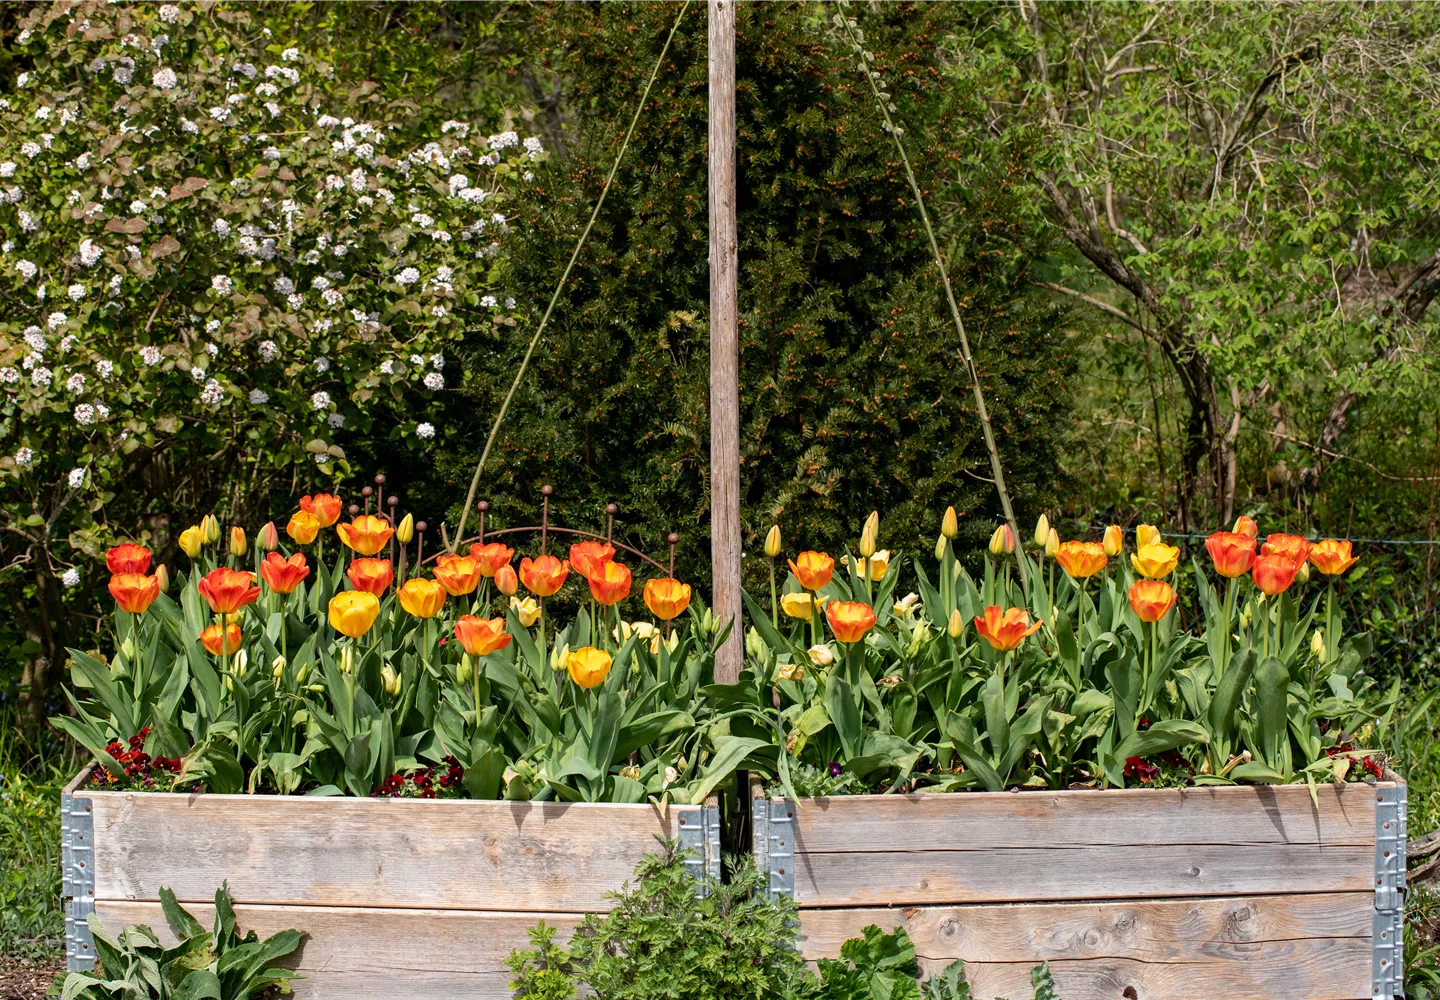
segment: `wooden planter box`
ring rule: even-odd
[[[291,927],[308,932],[302,948],[288,963],[308,978],[295,983],[296,997],[347,1000],[366,998],[510,998],[505,960],[513,949],[528,947],[527,930],[541,919],[567,930],[585,913],[609,910],[606,893],[623,887],[644,855],[658,851],[655,835],[676,839],[700,853],[695,872],[719,873],[718,809],[714,806],[616,805],[112,792],[82,788],[88,769],[64,790],[62,823],[67,965],[72,970],[90,970],[95,958],[85,916],[94,911],[111,931],[130,923],[146,923],[168,939],[157,893],[165,885],[207,925],[215,890],[227,879],[242,929],[268,934]]]
[[[1399,995],[1402,965],[1406,787],[1399,781],[1320,787],[1318,809],[1305,786],[1247,787],[833,797],[794,802],[756,798],[752,819],[758,866],[769,873],[771,892],[791,894],[800,906],[801,948],[807,959],[837,956],[841,943],[869,924],[908,930],[924,967],[935,969],[962,958],[976,997],[1030,996],[1029,969],[1049,960],[1063,1000],[1385,1000]]]

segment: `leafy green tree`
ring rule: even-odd
[[[782,523],[788,547],[839,547],[872,508],[884,512],[886,546],[930,546],[947,503],[963,512],[973,540],[989,533],[998,507],[978,422],[939,283],[904,176],[868,91],[815,8],[803,2],[743,5],[737,11],[737,99],[741,339],[742,511],[753,557],[773,519]],[[705,17],[696,7],[686,14],[600,218],[515,405],[481,490],[497,519],[532,524],[541,483],[555,484],[558,516],[571,523],[602,524],[605,501],[621,504],[621,523],[645,526],[634,537],[655,551],[669,527],[680,529],[682,568],[699,579],[708,553],[707,107]],[[986,108],[978,93],[949,86],[934,55],[937,43],[970,14],[965,5],[897,4],[867,15],[866,27],[917,151],[926,192],[949,203],[942,233],[1022,511],[1032,516],[1055,499],[1055,438],[1063,432],[1068,357],[1059,312],[1027,284],[1027,274],[1050,246],[1027,229],[1014,196],[1037,137],[982,143]],[[569,158],[527,192],[538,200],[512,250],[517,299],[535,312],[545,302],[608,171],[629,113],[678,10],[675,3],[545,7],[536,17],[545,70],[564,83]],[[489,421],[529,338],[496,326],[474,332],[466,393]],[[447,452],[437,486],[458,493],[480,445],[478,433],[467,448]]]

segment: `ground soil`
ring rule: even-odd
[[[64,970],[64,958],[31,960],[8,956],[0,956],[0,1000],[40,1000],[58,973]]]

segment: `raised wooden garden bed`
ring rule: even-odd
[[[157,890],[166,885],[202,920],[208,920],[215,889],[228,879],[241,926],[264,935],[292,927],[309,933],[292,966],[308,978],[295,984],[296,997],[341,1000],[368,998],[510,998],[505,960],[514,948],[528,946],[526,931],[540,920],[568,929],[585,913],[609,910],[606,893],[623,887],[643,855],[657,851],[656,835],[677,839],[700,854],[695,871],[719,871],[718,811],[715,807],[544,803],[495,801],[331,798],[95,791],[82,787],[88,770],[71,783],[62,798],[68,966],[88,970],[95,959],[84,917],[93,909],[110,929],[142,921],[165,935]]]
[[[1319,787],[1317,807],[1306,786],[1288,786],[839,797],[791,802],[759,796],[753,804],[757,864],[770,873],[771,892],[791,894],[800,906],[801,948],[807,958],[836,957],[842,942],[869,924],[907,929],[925,966],[940,967],[962,958],[976,996],[1029,996],[1030,967],[1049,960],[1064,1000],[1372,1000],[1397,996],[1400,982],[1405,864],[1405,784],[1399,780]]]

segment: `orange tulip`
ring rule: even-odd
[[[1254,538],[1239,532],[1216,531],[1208,537],[1205,544],[1216,570],[1221,576],[1232,579],[1240,576],[1249,571],[1256,557]]]
[[[308,577],[310,572],[305,555],[298,552],[285,559],[275,552],[269,552],[260,565],[260,576],[275,593],[290,594]]]
[[[508,564],[501,567],[496,571],[495,580],[497,590],[503,595],[507,597],[513,596],[518,591],[518,577],[514,568]]]
[[[319,521],[313,514],[302,511],[292,515],[286,526],[286,532],[297,544],[304,545],[314,542],[320,529]]]
[[[1246,515],[1241,515],[1237,519],[1232,529],[1233,533],[1244,535],[1253,540],[1257,539],[1258,535],[1258,524],[1254,519]]]
[[[1176,593],[1169,583],[1158,580],[1145,579],[1136,582],[1129,590],[1129,601],[1133,610],[1142,621],[1151,623],[1158,622],[1169,612],[1176,602]]]
[[[655,578],[647,581],[643,589],[643,599],[648,608],[661,620],[670,621],[685,611],[690,602],[692,591],[690,586],[672,578]]]
[[[1260,548],[1261,555],[1274,554],[1282,555],[1288,558],[1298,566],[1306,561],[1312,548],[1312,543],[1302,536],[1282,534],[1270,534]]]
[[[569,563],[575,570],[588,579],[603,573],[603,566],[612,561],[615,551],[611,544],[590,540],[571,545]]]
[[[488,578],[495,577],[500,568],[509,566],[514,554],[514,549],[510,548],[499,542],[494,542],[486,544],[472,544],[469,550],[470,556],[478,561],[482,576]]]
[[[1083,579],[1092,576],[1104,569],[1108,563],[1108,557],[1102,544],[1090,542],[1068,541],[1059,546],[1054,558],[1071,578]]]
[[[125,572],[113,575],[109,582],[109,591],[121,609],[129,613],[143,614],[160,593],[160,581],[157,576],[140,573]]]
[[[261,592],[256,584],[252,573],[219,567],[208,574],[197,583],[197,590],[215,613],[226,614],[234,612],[256,600]]]
[[[146,574],[151,564],[151,553],[143,546],[132,543],[125,543],[109,549],[106,555],[107,568],[111,574]]]
[[[632,574],[629,568],[620,563],[606,562],[600,566],[596,574],[587,578],[592,595],[596,601],[605,606],[613,606],[629,595],[632,582]]]
[[[1352,543],[1348,540],[1326,539],[1316,544],[1308,555],[1309,563],[1326,576],[1337,576],[1346,572],[1358,561],[1358,557],[1352,556]]]
[[[826,554],[813,551],[800,552],[796,559],[788,561],[790,569],[802,586],[808,590],[817,591],[826,586],[832,578],[834,566],[834,560]]]
[[[1287,590],[1293,583],[1300,564],[1292,560],[1291,556],[1278,552],[1262,552],[1252,566],[1252,578],[1259,589],[1268,596],[1275,596]]]
[[[540,556],[533,560],[528,557],[522,558],[519,570],[519,578],[530,591],[541,597],[548,597],[559,591],[568,576],[570,568],[568,563],[548,554]]]
[[[360,558],[352,561],[347,570],[347,575],[354,589],[372,594],[378,597],[383,595],[394,580],[394,575],[390,560],[374,558]]]
[[[213,656],[229,655],[239,650],[242,636],[240,626],[233,624],[224,626],[213,624],[204,629],[200,638],[205,649]]]
[[[316,518],[321,528],[328,527],[336,523],[340,516],[342,508],[342,501],[338,496],[323,493],[312,496],[307,495],[299,499],[299,505],[302,511],[310,514]]]
[[[1028,612],[1020,608],[1010,608],[1003,611],[999,606],[986,607],[984,616],[973,618],[977,633],[998,651],[1007,652],[1018,648],[1025,638],[1037,631],[1043,623],[1037,619],[1032,625]]]
[[[826,608],[826,615],[836,639],[843,643],[856,643],[876,624],[876,613],[870,605],[862,602],[831,601]]]
[[[385,519],[372,515],[360,515],[347,524],[337,524],[337,531],[343,543],[361,556],[374,556],[385,547],[394,533],[394,529]]]
[[[451,596],[461,596],[475,592],[482,576],[479,560],[472,556],[461,556],[457,554],[444,554],[437,559],[434,571],[435,578]]]
[[[482,656],[506,648],[513,640],[506,630],[506,621],[504,617],[488,619],[467,614],[460,617],[455,624],[455,637],[467,654],[474,656]]]
[[[424,619],[432,618],[441,611],[446,600],[446,592],[443,586],[429,579],[416,577],[407,581],[399,588],[398,599],[403,609],[412,616]]]

